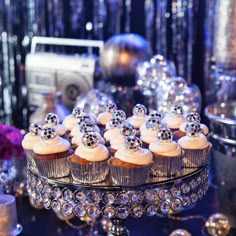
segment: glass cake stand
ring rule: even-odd
[[[46,178],[36,173],[28,166],[28,182],[27,187],[29,196],[38,204],[43,204],[44,208],[49,209],[51,208],[55,213],[64,215],[66,218],[74,215],[79,218],[87,216],[95,220],[99,215],[112,220],[112,227],[108,234],[110,236],[123,236],[130,235],[124,224],[124,220],[128,217],[140,218],[144,215],[151,216],[166,216],[164,215],[179,213],[184,210],[194,206],[198,200],[202,198],[208,189],[208,167],[206,166],[199,168],[184,168],[174,177],[151,177],[148,183],[139,186],[131,187],[126,187],[118,186],[112,183],[110,176],[103,182],[95,184],[81,184],[73,181],[71,176],[56,179]]]

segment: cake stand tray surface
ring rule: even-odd
[[[124,226],[122,221],[128,217],[133,217],[138,218],[144,215],[151,216],[163,216],[178,213],[195,205],[197,201],[203,197],[208,188],[208,166],[198,168],[184,168],[177,176],[166,178],[151,177],[148,183],[139,186],[131,187],[114,186],[109,176],[104,182],[96,184],[82,184],[74,182],[70,176],[64,178],[52,179],[46,178],[35,173],[28,166],[28,182],[27,187],[29,196],[38,204],[43,204],[44,208],[51,209],[56,213],[60,213],[66,217],[74,215],[79,218],[87,216],[94,218],[102,217],[109,218],[113,221],[113,226],[111,231],[107,235],[128,235],[128,231]]]

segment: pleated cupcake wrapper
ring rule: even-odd
[[[174,157],[165,157],[160,155],[159,157],[153,157],[153,164],[151,168],[151,174],[154,176],[164,177],[173,176],[175,175],[181,170],[182,166],[182,160],[184,155],[184,151],[182,151],[182,154],[178,156]]]
[[[38,172],[35,161],[33,154],[33,151],[31,150],[25,150],[27,161],[27,162],[33,172],[34,171],[35,173],[39,173]]]
[[[69,159],[68,162],[70,170],[72,177],[76,182],[85,183],[96,183],[101,182],[105,180],[109,172],[107,161],[97,162],[91,162],[88,164],[86,164],[82,165],[78,163],[72,162]]]
[[[36,167],[37,167],[39,174],[49,178],[57,178],[64,177],[68,175],[69,175],[69,169],[68,164],[67,157],[63,157],[65,158],[49,159],[47,159],[35,158]]]
[[[194,168],[201,167],[206,165],[208,160],[208,155],[211,149],[212,145],[211,142],[206,148],[202,149],[195,150],[191,149],[183,149],[185,152],[182,163],[183,167],[190,168]]]
[[[122,186],[136,186],[144,184],[144,183],[148,182],[150,175],[150,169],[152,165],[152,163],[150,164],[138,167],[133,168],[129,168],[118,166],[114,166],[110,164],[110,172],[112,180],[115,184]]]

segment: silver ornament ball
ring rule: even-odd
[[[169,236],[191,236],[191,235],[187,230],[181,229],[177,229],[173,231]]]
[[[83,145],[87,147],[92,148],[96,147],[99,143],[99,139],[97,135],[95,134],[97,133],[89,132],[87,133],[85,133],[82,137],[82,141]]]
[[[146,115],[147,111],[145,106],[141,104],[136,104],[133,109],[133,115],[143,116]]]
[[[30,133],[35,136],[40,135],[42,128],[40,124],[36,122],[35,122],[31,124],[29,128]]]
[[[48,140],[52,139],[57,136],[56,130],[54,128],[48,127],[46,127],[42,129],[41,134],[41,139],[45,141]]]
[[[49,125],[58,125],[59,123],[59,118],[57,114],[53,113],[48,113],[45,118],[45,123]]]
[[[172,141],[173,135],[171,129],[169,128],[164,127],[164,128],[159,129],[158,133],[157,134],[157,138],[159,142],[168,143]]]
[[[120,134],[124,136],[134,136],[136,132],[134,126],[130,124],[126,123],[128,124],[124,124],[121,128]]]
[[[138,151],[142,146],[142,142],[138,137],[134,136],[131,136],[127,137],[125,141],[125,145],[126,149],[132,150],[134,151]]]

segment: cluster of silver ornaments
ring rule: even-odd
[[[120,131],[121,135],[129,137],[127,136],[134,136],[136,132],[134,126],[128,123],[127,123],[122,126]]]
[[[196,137],[199,136],[200,132],[201,134],[201,130],[200,123],[198,122],[188,122],[185,127],[185,131],[188,136]]]
[[[97,135],[95,135],[97,134],[92,132],[89,132],[85,133],[82,137],[82,141],[83,145],[87,147],[92,148],[96,147],[99,143],[99,139]]]
[[[142,142],[138,137],[134,136],[128,136],[125,140],[125,145],[126,149],[128,149],[134,151],[138,151],[142,146]]]
[[[42,128],[42,127],[39,123],[35,122],[33,124],[32,122],[29,128],[30,133],[35,136],[36,136],[40,135]]]
[[[157,137],[158,141],[165,143],[171,142],[173,137],[172,131],[168,128],[165,127],[160,129],[159,130],[157,134]]]
[[[46,127],[42,129],[41,134],[41,139],[45,141],[48,140],[52,139],[57,136],[56,130],[54,128],[48,127]]]
[[[143,116],[146,115],[147,111],[146,107],[144,105],[140,104],[136,104],[133,109],[133,115]]]
[[[48,113],[45,118],[45,124],[50,125],[58,125],[59,123],[59,118],[57,114],[53,113]]]

